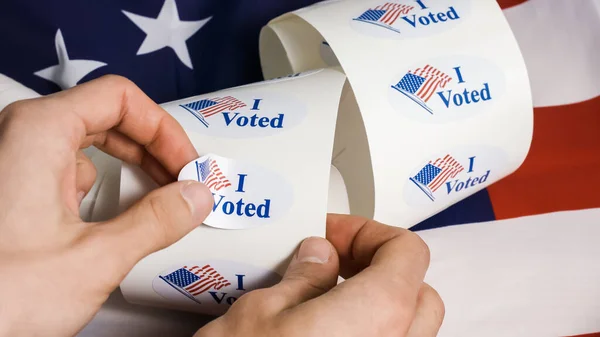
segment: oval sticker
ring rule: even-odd
[[[210,96],[196,97],[165,104],[163,108],[173,115],[186,130],[217,137],[244,138],[251,138],[268,136],[280,133],[299,125],[304,119],[306,115],[306,107],[304,103],[292,97],[278,94],[256,91],[250,92],[246,91],[215,94]]]
[[[162,272],[153,279],[152,286],[155,292],[167,300],[171,306],[211,315],[220,315],[226,312],[233,303],[241,296],[247,292],[257,289],[270,287],[278,283],[282,279],[279,275],[271,271],[262,269],[242,263],[229,261],[211,260],[207,261],[194,261],[177,265]]]
[[[196,180],[205,184],[213,194],[214,200],[213,210],[203,223],[209,226],[224,229],[243,229],[252,228],[268,224],[285,214],[291,208],[293,197],[293,192],[290,184],[277,174],[260,167],[248,163],[244,163],[215,155],[209,154],[187,164],[180,172],[178,180]]]
[[[500,149],[484,147],[473,147],[443,152],[431,157],[425,162],[418,166],[406,179],[404,190],[404,195],[406,203],[412,206],[430,206],[434,204],[448,204],[453,201],[463,199],[497,181],[507,174],[508,162],[506,154]]]
[[[354,29],[362,33],[377,37],[398,38],[422,37],[437,34],[452,28],[464,21],[470,13],[470,0],[398,0],[394,1],[370,1],[371,5],[355,15],[351,20],[351,24]]]
[[[418,121],[430,123],[442,123],[464,119],[483,112],[501,98],[505,93],[506,87],[504,74],[499,67],[487,60],[475,57],[465,56],[452,56],[421,61],[396,75],[388,84],[388,92],[390,104],[399,112]]]

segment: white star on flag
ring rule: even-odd
[[[191,58],[186,43],[186,41],[204,26],[212,17],[197,21],[180,21],[175,0],[166,0],[157,18],[151,18],[128,12],[123,10],[122,12],[135,24],[146,33],[146,37],[142,43],[137,53],[139,55],[150,53],[169,46],[176,54],[182,63],[192,70],[193,68]]]
[[[35,75],[57,84],[64,90],[75,86],[85,76],[95,70],[106,65],[105,63],[91,60],[73,60],[69,58],[63,36],[60,29],[56,32],[55,43],[58,59],[58,64],[36,72],[33,74]]]

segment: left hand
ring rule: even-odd
[[[106,76],[63,92],[40,98],[15,103],[0,112],[0,336],[59,336],[74,335],[91,320],[102,304],[138,261],[146,255],[171,245],[201,223],[211,210],[213,199],[208,189],[199,182],[172,182],[181,168],[199,156],[178,122],[140,91],[132,82],[116,76]],[[95,168],[79,149],[94,145],[104,151],[129,163],[138,164],[160,184],[171,184],[154,191],[119,217],[105,223],[84,223],[79,216],[79,204],[95,181]]]

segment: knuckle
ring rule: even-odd
[[[273,312],[275,306],[273,302],[274,297],[271,293],[268,288],[266,289],[259,289],[251,291],[243,295],[232,305],[231,309],[237,311],[242,312],[245,314],[251,313],[255,316],[259,316],[266,315]]]
[[[323,284],[323,281],[317,276],[310,273],[303,273],[295,272],[286,277],[286,281],[293,287],[301,287],[311,292],[316,293],[324,293],[328,291],[329,287]]]
[[[100,80],[106,82],[107,85],[110,85],[116,87],[123,88],[127,88],[135,85],[133,82],[125,77],[118,75],[113,74],[110,74],[100,77]]]
[[[166,229],[172,227],[169,214],[165,206],[160,197],[155,196],[151,196],[148,200],[148,207],[152,216],[150,220],[153,234],[154,233],[156,241],[162,246],[167,246],[170,241],[169,231]]]

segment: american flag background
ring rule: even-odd
[[[426,165],[413,177],[409,179],[416,184],[431,200],[435,199],[433,194],[449,179],[455,177],[464,170],[464,167],[451,156],[449,154],[441,158],[431,161]]]
[[[195,266],[189,267],[185,266],[165,276],[160,276],[164,281],[191,296],[196,297],[212,289],[215,290],[219,290],[232,284],[218,273],[214,268],[209,265],[202,266],[204,267]]]
[[[556,232],[558,245],[545,245],[552,236],[545,223],[531,227],[531,220],[517,222],[516,228],[505,223],[494,226],[489,221],[512,221],[524,216],[552,214],[561,211],[582,211],[600,207],[600,175],[590,173],[600,171],[600,66],[600,31],[599,0],[497,0],[519,44],[527,65],[534,99],[534,132],[531,148],[525,162],[516,172],[483,190],[414,226],[412,230],[422,233],[443,233],[439,240],[428,242],[441,263],[449,259],[446,269],[463,278],[444,290],[448,312],[439,336],[514,336],[514,326],[525,336],[573,336],[600,331],[597,306],[584,307],[585,299],[599,292],[577,293],[587,283],[594,291],[589,275],[598,258],[589,254],[568,255],[583,246],[581,238],[567,242],[559,239],[567,233],[575,235],[574,228],[589,237],[600,238],[596,220],[586,231],[577,226],[581,221],[563,221]],[[157,103],[164,103],[262,80],[257,44],[260,29],[270,20],[280,15],[319,2],[315,0],[231,0],[148,0],[64,1],[4,0],[0,2],[0,73],[40,94],[50,94],[107,74],[118,74],[129,78]],[[106,306],[107,313],[98,315],[82,336],[102,336],[107,326],[128,333],[133,325],[147,336],[191,336],[201,323],[196,315],[185,320],[166,311],[140,314],[141,308],[125,306],[115,308],[120,303],[118,299]],[[109,178],[118,174],[104,171],[99,157],[92,157],[98,168],[98,180],[105,182],[93,195],[115,197]],[[91,210],[88,219],[105,220],[107,208],[99,200],[90,200]],[[475,245],[489,237],[500,245],[486,255],[480,253],[487,247]],[[454,303],[447,294],[460,294],[459,314],[454,314]],[[451,239],[466,232],[478,234],[466,242]],[[183,31],[171,30],[166,22],[174,22],[190,27]],[[487,273],[470,271],[474,268],[479,271],[489,268],[503,272],[489,277]],[[474,247],[468,254],[457,255],[457,247]],[[565,283],[581,281],[576,288],[566,288]],[[116,313],[129,320],[110,320]],[[438,280],[447,280],[449,272],[444,272]],[[496,291],[506,285],[511,286],[506,292]],[[505,259],[507,255],[514,257],[509,265]],[[578,265],[584,273],[574,274]],[[0,85],[0,96],[7,91]],[[126,336],[112,330],[114,336]]]
[[[208,128],[209,124],[205,119],[222,112],[234,111],[247,105],[236,98],[229,96],[219,98],[205,99],[180,105],[184,108],[199,120],[203,124]]]
[[[369,9],[362,14],[354,20],[361,21],[371,23],[375,23],[380,24],[391,27],[401,15],[405,15],[409,13],[414,7],[409,5],[397,3],[387,2],[387,3],[377,6],[373,9]]]
[[[198,175],[198,180],[206,185],[210,189],[214,189],[216,192],[224,188],[231,186],[231,183],[223,173],[215,159],[208,158],[200,163],[196,162],[197,171]]]
[[[409,71],[397,84],[392,87],[408,96],[413,100],[416,98],[421,101],[415,101],[423,106],[423,103],[427,103],[439,88],[444,88],[453,78],[434,67],[428,64],[424,67],[415,69],[414,71]],[[432,111],[428,108],[427,108],[430,112]]]

